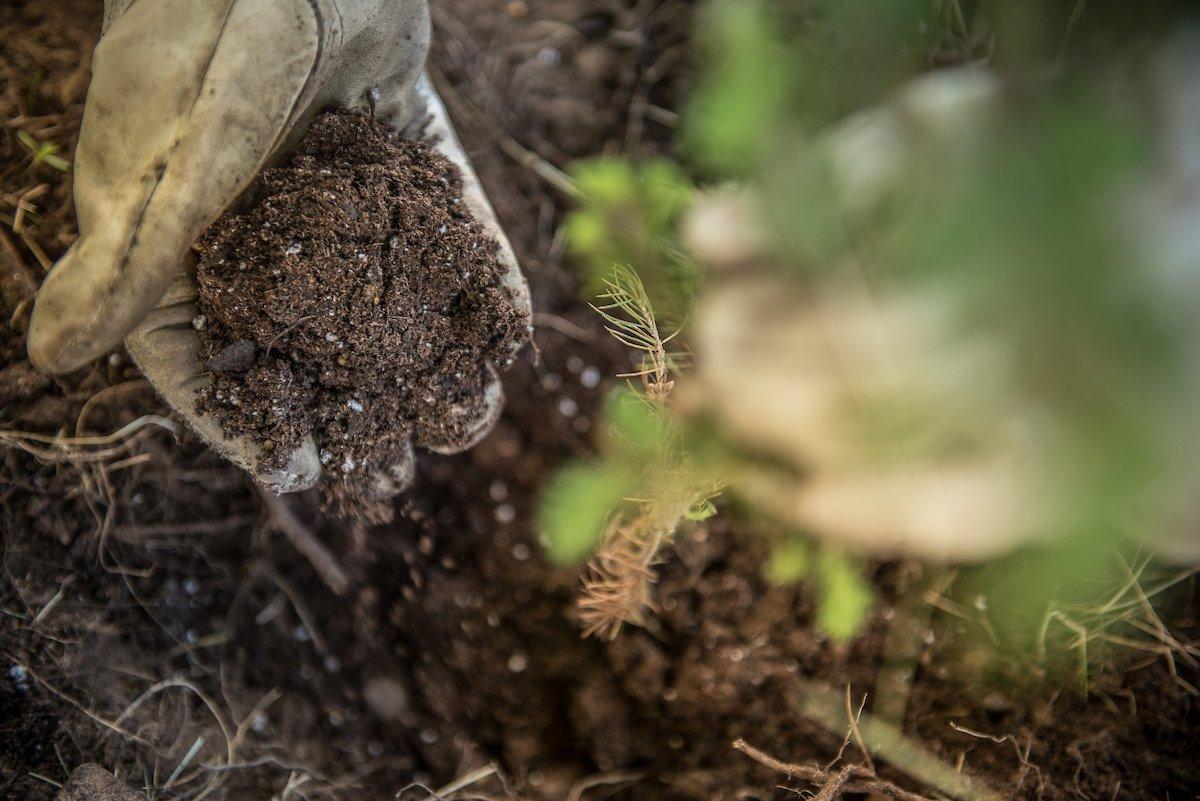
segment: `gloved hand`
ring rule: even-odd
[[[513,254],[452,129],[444,108],[423,71],[430,31],[427,0],[106,0],[102,37],[93,56],[93,72],[75,162],[75,199],[80,237],[47,277],[37,298],[28,333],[28,351],[33,364],[48,373],[68,372],[111,349],[124,337],[131,356],[158,391],[213,447],[278,493],[304,489],[319,480],[320,462],[311,437],[292,455],[284,471],[259,472],[260,449],[245,438],[226,438],[215,420],[196,415],[195,392],[211,378],[197,358],[199,340],[190,323],[196,315],[194,276],[187,269],[189,248],[201,232],[237,199],[264,166],[281,159],[298,141],[315,115],[328,107],[373,108],[378,119],[409,135],[426,135],[438,140],[437,149],[462,169],[465,204],[498,241],[508,289],[517,307],[528,310],[528,291]],[[478,421],[473,444],[492,428],[503,400],[494,371],[488,410]],[[381,495],[401,490],[412,473],[410,460],[377,480]]]

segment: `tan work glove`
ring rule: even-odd
[[[327,107],[365,108],[373,104],[377,118],[406,133],[434,137],[439,151],[462,169],[465,203],[499,243],[507,286],[518,308],[528,309],[528,291],[510,247],[452,129],[441,102],[423,72],[431,28],[426,0],[106,0],[102,37],[94,54],[93,71],[75,163],[75,198],[80,238],[49,274],[37,298],[28,335],[28,351],[34,365],[51,374],[73,370],[125,340],[130,354],[157,390],[214,448],[279,493],[304,489],[319,480],[321,462],[311,438],[292,454],[286,469],[265,474],[258,469],[260,450],[245,438],[226,438],[216,420],[196,415],[195,392],[211,378],[197,358],[198,338],[190,323],[196,315],[194,276],[186,270],[188,250],[200,233],[237,199],[264,166],[283,157],[303,134],[312,118]],[[473,444],[490,430],[503,403],[498,381],[493,379],[487,412],[478,420]],[[401,490],[412,475],[411,457],[377,482],[381,495]]]

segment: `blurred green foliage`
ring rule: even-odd
[[[681,463],[685,457],[677,430],[655,407],[630,387],[619,387],[607,397],[602,415],[602,433],[595,458],[577,460],[558,472],[543,493],[540,509],[540,529],[550,557],[560,564],[578,563],[591,554],[600,543],[607,521],[633,497],[647,499],[649,488],[665,499],[692,492],[695,476]],[[693,515],[702,519],[712,504],[706,497]]]
[[[784,585],[797,583],[807,577],[812,561],[811,553],[812,547],[806,538],[792,535],[773,542],[769,556],[764,566],[764,575],[770,583]]]
[[[873,441],[900,450],[922,440],[921,427],[954,421],[954,447],[970,448],[990,435],[991,411],[1011,403],[1035,419],[1052,512],[1040,541],[1008,557],[966,571],[955,590],[985,617],[988,634],[1005,644],[1044,647],[1045,620],[1103,597],[1129,578],[1117,553],[1139,547],[1141,530],[1162,520],[1190,444],[1181,432],[1194,431],[1196,303],[1170,297],[1163,272],[1128,222],[1138,195],[1138,180],[1155,168],[1140,84],[1143,62],[1171,23],[1170,2],[1140,4],[1071,0],[803,0],[713,0],[705,8],[698,30],[700,72],[680,136],[692,171],[717,181],[735,179],[755,189],[767,219],[776,266],[794,282],[819,282],[854,263],[880,295],[926,294],[941,299],[954,340],[985,342],[1005,372],[970,396],[940,398],[914,393],[915,404],[869,409]],[[566,224],[568,246],[594,277],[621,263],[633,266],[667,319],[682,321],[697,287],[695,268],[678,252],[678,225],[694,191],[684,170],[663,160],[640,165],[605,157],[575,169],[584,200]],[[1005,82],[997,107],[963,143],[929,137],[895,145],[906,161],[892,191],[865,213],[848,219],[822,137],[841,120],[890,100],[913,78],[937,67],[982,62]],[[664,449],[656,429],[618,403],[604,415],[610,430],[596,462],[567,469],[564,480],[588,485],[589,510],[560,551],[577,556],[599,537],[606,495],[599,485],[646,486],[644,475],[689,461],[719,473],[745,457],[696,450],[688,432],[674,429]],[[834,639],[850,637],[873,601],[852,557],[788,536],[775,544],[763,572],[774,583],[809,580],[821,596],[819,623]],[[618,444],[623,430],[628,442],[651,443],[648,451]]]
[[[858,561],[827,545],[821,549],[815,566],[817,575],[820,602],[818,607],[817,622],[820,628],[836,642],[847,642],[858,630],[874,602],[874,593],[862,577]]]
[[[852,638],[859,629],[875,602],[875,592],[863,577],[859,561],[834,547],[814,543],[807,537],[791,534],[772,540],[769,554],[763,568],[764,577],[773,584],[788,585],[811,579],[818,598],[816,623],[823,632],[836,642],[842,643]]]
[[[680,166],[664,159],[650,160],[637,164],[618,158],[602,157],[577,163],[571,170],[579,193],[578,206],[562,224],[568,251],[586,271],[583,289],[588,298],[597,295],[615,265],[636,265],[657,314],[666,322],[678,325],[686,318],[697,288],[698,272],[695,264],[681,252],[677,239],[679,222],[694,197],[694,184]]]
[[[991,627],[1027,644],[1050,608],[1094,600],[1123,579],[1114,548],[1136,546],[1135,528],[1151,519],[1184,459],[1180,432],[1191,430],[1194,304],[1165,304],[1163,275],[1120,219],[1129,219],[1136,177],[1154,168],[1137,98],[1136,65],[1173,19],[1165,3],[1002,2],[813,0],[791,4],[754,0],[709,3],[700,35],[707,64],[687,116],[684,140],[695,162],[717,177],[738,177],[756,187],[775,239],[779,266],[807,282],[844,268],[848,260],[862,265],[872,286],[882,293],[930,292],[951,311],[954,336],[987,342],[1013,370],[998,381],[1014,402],[1038,410],[1055,512],[1041,543],[979,569],[961,586],[966,594],[992,598]],[[936,66],[982,60],[1006,79],[1010,93],[1001,110],[961,148],[933,138],[915,146],[893,193],[865,218],[847,220],[820,136],[836,122],[888,99],[913,77]],[[902,434],[958,414],[936,405],[922,409],[891,409],[889,417],[866,422]],[[777,577],[799,569],[798,551],[790,549],[773,557],[767,573]],[[965,421],[961,441],[971,441],[969,405]],[[874,441],[912,442],[913,435]]]
[[[579,461],[559,470],[543,493],[539,509],[539,526],[549,557],[558,564],[574,564],[582,561],[594,552],[600,543],[608,520],[636,485],[637,475],[619,460],[599,460]]]

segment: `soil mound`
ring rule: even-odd
[[[252,436],[281,462],[309,433],[316,437],[326,478],[326,499],[337,511],[371,519],[386,518],[391,508],[377,499],[376,478],[407,462],[411,443],[440,451],[464,448],[496,409],[485,396],[494,375],[489,364],[508,365],[514,345],[528,338],[529,322],[504,292],[496,241],[487,235],[462,202],[461,177],[456,167],[424,142],[403,140],[385,126],[354,112],[329,112],[318,118],[288,164],[264,171],[251,208],[225,214],[202,236],[198,275],[202,354],[217,380],[197,401],[231,434]]]

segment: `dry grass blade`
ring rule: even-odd
[[[182,430],[176,422],[158,415],[145,415],[134,420],[117,430],[102,436],[60,436],[0,428],[0,444],[12,445],[46,462],[95,462],[104,461],[122,453],[135,441],[146,434],[149,427],[156,427],[178,435]],[[33,443],[45,445],[50,447],[39,447]]]
[[[1154,559],[1148,556],[1129,564],[1121,555],[1116,556],[1126,577],[1106,600],[1092,604],[1078,604],[1049,608],[1043,620],[1038,634],[1037,657],[1044,662],[1050,649],[1051,629],[1056,624],[1070,632],[1065,647],[1078,653],[1079,677],[1084,693],[1090,688],[1089,668],[1094,651],[1089,649],[1095,643],[1102,643],[1161,656],[1178,685],[1191,694],[1198,695],[1200,690],[1179,676],[1176,664],[1177,660],[1193,668],[1200,666],[1200,646],[1174,635],[1155,609],[1151,600],[1199,572],[1200,567],[1191,567],[1159,582],[1147,590],[1142,584]]]

